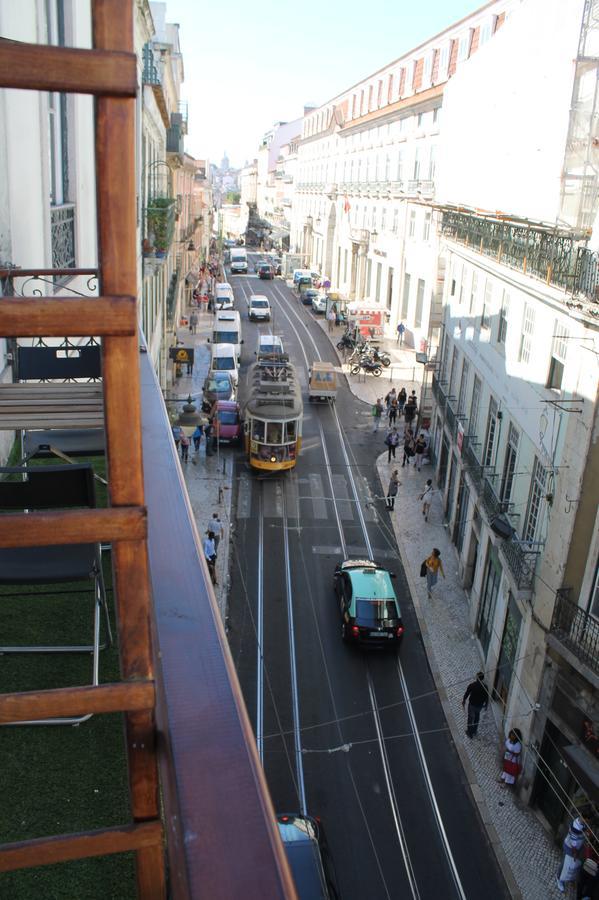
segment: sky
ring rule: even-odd
[[[185,150],[195,157],[219,164],[225,150],[233,167],[239,167],[255,157],[261,137],[276,121],[291,121],[302,116],[304,104],[321,104],[483,5],[482,0],[374,0],[306,0],[293,6],[286,0],[258,0],[256,4],[234,0],[222,4],[197,0],[166,0],[166,19],[179,24],[185,76],[181,98],[189,103],[189,131]]]

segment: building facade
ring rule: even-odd
[[[406,343],[424,351],[438,343],[438,315],[444,272],[439,260],[434,200],[444,89],[450,79],[495,40],[508,12],[517,3],[506,1],[487,5],[304,116],[302,135],[298,150],[297,177],[291,222],[291,250],[304,255],[306,263],[329,276],[335,288],[351,299],[371,299],[388,310],[388,331],[393,334],[399,321],[406,325]]]
[[[597,257],[589,237],[598,212],[598,180],[593,171],[598,67],[587,65],[598,39],[596,3],[527,1],[513,12],[496,41],[446,87],[436,204],[446,273],[443,295],[442,343],[432,383],[434,395],[432,453],[446,524],[456,548],[462,581],[469,593],[472,630],[492,692],[493,709],[505,732],[517,726],[525,739],[524,773],[518,784],[521,796],[535,805],[553,830],[560,831],[573,808],[584,812],[598,799],[599,767],[597,760],[598,685],[597,558],[599,330],[597,307]],[[496,82],[497,63],[506,58],[519,60],[500,85]],[[521,99],[523,85],[536,102],[524,114]]]

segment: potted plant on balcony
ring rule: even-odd
[[[156,257],[160,258],[166,256],[171,240],[173,227],[173,199],[166,197],[158,197],[152,199],[147,208],[147,225],[148,235],[153,235],[153,241]]]

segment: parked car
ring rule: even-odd
[[[205,379],[203,385],[203,399],[202,408],[204,412],[209,412],[214,402],[218,400],[234,400],[236,393],[235,386],[233,380],[227,371],[210,373]]]
[[[217,416],[219,424],[219,443],[237,443],[241,440],[242,430],[242,426],[240,414],[240,407],[237,402],[230,400],[218,400],[213,403],[210,412],[210,417]]]
[[[334,574],[334,585],[342,620],[342,637],[345,641],[373,647],[397,647],[402,638],[404,631],[400,608],[391,580],[394,575],[371,560],[355,559],[347,559],[337,565]]]
[[[322,824],[315,818],[297,813],[276,815],[279,831],[293,876],[299,900],[338,900],[339,895],[336,883],[335,872]]]
[[[239,345],[228,343],[217,343],[212,345],[210,368],[211,373],[218,372],[227,372],[230,376],[235,386],[237,386],[239,377],[238,363],[237,361],[238,357],[237,350]]]
[[[314,313],[318,314],[322,314],[326,313],[327,305],[327,298],[326,294],[322,294],[318,293],[317,296],[312,299],[312,309]]]
[[[261,263],[258,267],[258,275],[260,279],[268,280],[272,280],[274,277],[274,271],[273,266],[269,263]]]
[[[319,294],[318,290],[314,288],[308,288],[300,293],[300,298],[301,302],[305,305],[312,305],[312,302]]]

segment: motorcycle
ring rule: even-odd
[[[362,349],[364,353],[369,355],[377,362],[386,367],[390,366],[391,362],[391,358],[388,354],[365,342]]]
[[[350,369],[351,374],[359,374],[362,370],[367,373],[369,373],[376,377],[380,376],[382,372],[381,364],[369,357],[365,356],[360,359],[359,363],[354,363]]]
[[[356,345],[357,341],[350,334],[346,332],[342,336],[336,346],[338,350],[350,349],[354,349]]]

